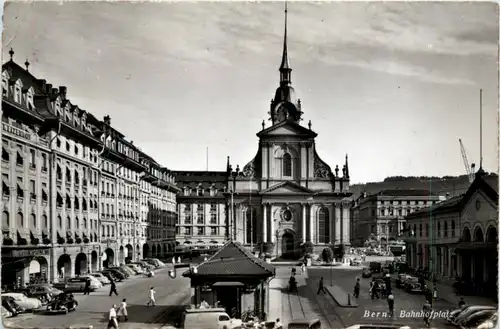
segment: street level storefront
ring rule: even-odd
[[[49,269],[50,252],[49,247],[27,247],[22,249],[16,248],[16,249],[3,246],[2,249],[2,268],[1,272],[2,282],[2,286],[21,286],[29,283],[40,282],[48,282],[50,277],[50,267]]]
[[[465,194],[450,199],[436,205],[411,214],[406,217],[407,223],[405,238],[407,245],[407,260],[411,268],[422,270],[431,274],[441,281],[456,284],[462,294],[469,295],[486,295],[497,296],[497,287],[498,267],[491,264],[497,264],[498,250],[498,175],[486,175],[481,169],[476,175],[475,179]]]
[[[191,279],[191,286],[194,291],[192,303],[198,307],[203,299],[211,306],[223,307],[234,317],[241,318],[243,310],[253,309],[256,314],[263,318],[268,314],[268,306],[269,279],[275,276],[275,267],[256,257],[238,242],[229,241],[216,254],[198,266],[185,272],[183,276]]]

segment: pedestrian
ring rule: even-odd
[[[464,309],[466,306],[466,302],[465,302],[463,297],[461,297],[459,303],[458,302],[458,306],[460,309]]]
[[[301,265],[301,273],[304,274],[305,272],[305,265],[303,262]]]
[[[117,316],[118,317],[123,316],[125,321],[128,321],[128,315],[126,299],[124,299],[126,298],[122,299],[122,302],[118,311]]]
[[[374,278],[371,283],[370,295],[372,300],[376,299],[375,298],[379,299],[379,287],[378,283]]]
[[[155,297],[156,291],[155,293],[154,287],[151,287],[149,293],[149,299],[147,305],[149,308],[149,305],[155,306]]]
[[[277,318],[275,324],[274,329],[282,329],[283,327],[281,323],[279,318]]]
[[[321,277],[319,282],[317,294],[320,294],[320,292],[325,293],[324,282],[324,281],[323,277]]]
[[[210,307],[208,303],[203,299],[202,298],[200,305],[200,309],[208,309]]]
[[[430,319],[432,311],[432,307],[429,301],[427,300],[426,300],[423,306],[422,310],[424,314],[424,321],[425,325],[429,327],[430,325]]]
[[[438,296],[437,287],[434,286],[433,293],[433,299],[436,300],[438,299]]]
[[[90,295],[90,287],[91,283],[90,278],[87,278],[85,283],[84,294],[85,295]]]
[[[391,294],[389,294],[387,299],[389,310],[389,316],[392,317],[394,316],[394,296],[391,292]]]
[[[360,289],[360,280],[361,279],[357,278],[354,288],[354,297],[358,298],[359,297]]]
[[[116,304],[113,304],[112,308],[109,311],[108,320],[108,324],[107,329],[112,329],[110,328],[118,329],[118,324],[116,310]]]
[[[118,296],[119,294],[117,292],[116,288],[116,284],[114,280],[112,278],[110,281],[110,289],[109,296],[112,296],[113,293]]]

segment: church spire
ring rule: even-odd
[[[291,70],[288,57],[287,46],[287,1],[285,0],[285,26],[284,37],[283,48],[282,59],[281,64],[279,69],[280,73],[280,83],[283,84],[290,84],[291,82],[291,74],[292,68]]]

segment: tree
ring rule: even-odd
[[[327,247],[323,249],[322,253],[322,257],[324,262],[331,263],[333,259],[333,252],[331,248]]]
[[[302,249],[303,253],[308,254],[312,254],[314,252],[314,248],[312,243],[308,241],[303,244],[302,245]]]

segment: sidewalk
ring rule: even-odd
[[[481,296],[458,296],[454,291],[452,286],[437,282],[439,283],[433,284],[437,289],[438,294],[438,298],[451,304],[458,306],[458,303],[461,297],[463,297],[465,302],[469,305],[496,305],[495,301],[489,298]],[[432,287],[433,285],[432,281],[426,280],[427,286]]]

